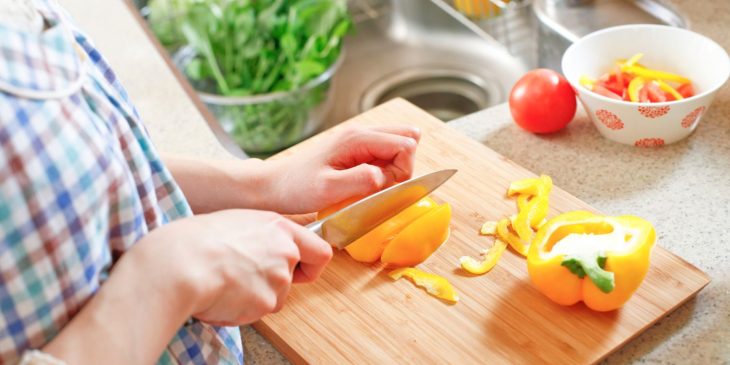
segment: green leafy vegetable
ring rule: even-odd
[[[249,152],[271,152],[295,142],[302,138],[311,111],[326,99],[329,83],[313,86],[307,84],[328,70],[340,56],[343,38],[353,26],[344,0],[152,0],[148,8],[151,27],[162,43],[170,49],[188,46],[194,50],[194,56],[184,66],[184,72],[195,88],[203,92],[228,96],[248,96],[284,92],[290,92],[286,96],[264,103],[249,103],[245,105],[208,105],[238,143]]]
[[[614,273],[604,270],[606,261],[606,254],[599,252],[595,252],[591,254],[566,256],[561,264],[570,270],[574,274],[583,279],[587,275],[596,286],[604,293],[610,293],[614,288],[615,284]]]

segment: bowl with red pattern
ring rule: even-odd
[[[666,26],[638,24],[608,28],[584,36],[569,47],[564,54],[562,60],[562,72],[575,90],[586,112],[601,134],[610,140],[639,147],[655,147],[676,142],[690,136],[710,106],[718,89],[724,84],[730,75],[730,58],[725,50],[711,39],[689,30]],[[681,75],[691,80],[695,92],[693,96],[679,100],[660,102],[633,102],[606,97],[587,89],[580,82],[582,76],[596,77],[610,71],[617,59],[630,57],[638,53],[644,53],[641,62],[648,67]]]

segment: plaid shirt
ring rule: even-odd
[[[36,6],[50,26],[40,34],[24,33],[0,26],[0,308],[0,364],[14,364],[26,349],[41,348],[63,329],[104,282],[116,260],[147,233],[173,220],[191,215],[191,210],[182,193],[161,161],[136,111],[107,63],[84,35],[72,25],[65,13],[52,1],[36,0]],[[237,328],[221,328],[195,322],[179,329],[157,363],[164,364],[243,364],[243,357],[240,333]]]

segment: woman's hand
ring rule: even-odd
[[[118,261],[104,285],[50,344],[43,349],[70,364],[154,363],[170,339],[188,317],[194,317],[208,323],[219,325],[237,325],[251,323],[265,315],[279,310],[284,304],[292,282],[308,282],[317,279],[332,255],[331,247],[320,238],[306,229],[275,213],[249,210],[228,210],[179,220],[159,228],[144,237]]]
[[[417,128],[404,126],[387,126],[370,128],[350,128],[344,129],[306,151],[276,160],[262,161],[257,159],[216,161],[184,157],[166,156],[165,161],[195,213],[206,213],[220,210],[241,208],[269,210],[287,214],[296,214],[314,212],[351,197],[368,195],[396,182],[408,179],[412,174],[415,151],[421,133]]]
[[[188,277],[202,292],[198,306],[194,309],[193,316],[205,322],[222,325],[238,325],[252,323],[267,314],[280,310],[284,304],[292,282],[297,283],[311,282],[317,279],[332,256],[332,247],[321,238],[307,229],[275,213],[249,210],[230,210],[199,217],[194,235],[200,243],[195,251],[188,246],[179,248],[187,250],[179,258],[188,262],[185,266]]]
[[[336,203],[352,197],[366,196],[395,183],[406,180],[411,177],[417,144],[421,133],[416,127],[400,126],[384,126],[368,128],[347,128],[333,135],[316,149],[311,148],[305,152],[277,160],[265,162],[277,177],[272,184],[271,209],[284,213],[294,214],[318,211]]]

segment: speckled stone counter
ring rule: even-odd
[[[693,299],[605,360],[607,364],[641,363],[656,364],[730,364],[730,209],[730,87],[726,85],[720,92],[694,134],[687,140],[657,149],[637,149],[604,140],[581,112],[565,131],[548,136],[536,136],[518,129],[512,122],[505,104],[453,121],[450,125],[532,171],[551,175],[557,185],[608,214],[632,213],[655,222],[661,245],[684,258],[710,275],[712,282]],[[222,158],[230,157],[207,128],[205,121],[185,94],[134,19],[119,1],[61,0],[63,4],[103,51],[129,91],[159,148],[163,151]],[[730,51],[730,0],[669,0],[690,22],[691,28],[714,39]],[[286,360],[264,339],[248,327],[242,327],[248,364],[287,364]]]

